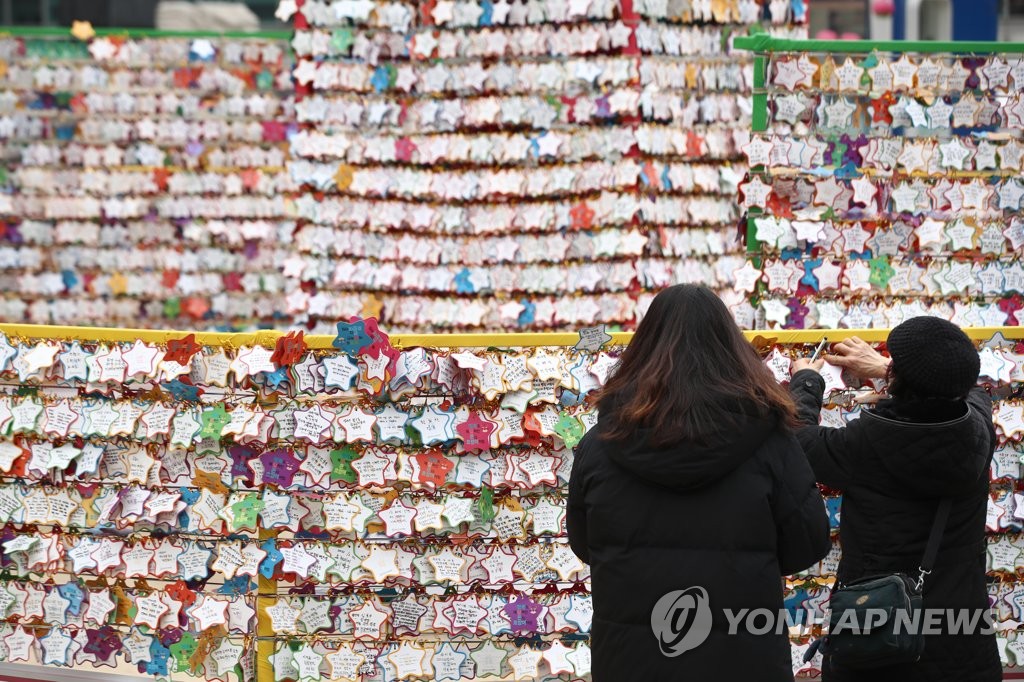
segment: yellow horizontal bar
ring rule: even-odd
[[[145,342],[160,344],[194,333],[197,343],[206,346],[240,347],[259,344],[270,347],[286,332],[278,330],[261,330],[254,332],[230,333],[118,328],[59,326],[0,323],[0,332],[14,338],[76,340],[87,342],[125,342],[140,339]],[[549,346],[573,346],[579,339],[578,333],[464,333],[442,334],[397,334],[389,336],[394,347],[425,347],[440,348],[485,347],[507,348]],[[803,330],[763,330],[745,331],[744,335],[751,340],[760,337],[771,342],[785,345],[818,343],[823,337],[835,342],[855,335],[866,341],[884,341],[890,333],[888,329],[831,330],[825,329],[807,329]],[[1000,332],[1008,339],[1024,339],[1024,327],[973,327],[963,329],[971,339],[986,340]],[[330,335],[313,335],[305,337],[306,346],[315,349],[330,349],[334,338]],[[612,333],[611,345],[625,345],[632,339],[632,332]]]
[[[237,333],[89,327],[59,326],[0,323],[0,331],[11,337],[89,341],[96,342],[121,342],[139,339],[148,343],[162,343],[194,333],[199,345],[236,347],[258,345],[273,346],[278,338],[287,332],[279,330],[263,330]],[[394,347],[507,347],[572,346],[580,339],[578,333],[457,333],[453,334],[402,334],[388,335]],[[335,336],[330,335],[305,335],[306,346],[315,349],[330,349]],[[624,345],[631,339],[632,333],[611,333],[613,344]]]
[[[805,343],[819,343],[823,337],[831,341],[838,341],[855,336],[870,342],[880,342],[886,340],[891,329],[874,328],[872,329],[839,329],[767,330],[745,331],[745,336],[751,340],[759,336],[783,345]],[[1002,333],[1006,339],[1024,339],[1024,327],[1014,326],[1007,327],[967,327],[962,329],[971,340],[982,341],[987,340],[997,333]]]
[[[21,324],[0,324],[0,331],[10,337],[19,337],[33,339],[51,339],[105,342],[122,342],[140,339],[144,342],[161,344],[173,339],[181,338],[191,333],[195,333],[197,343],[210,346],[237,346],[261,343],[268,346],[274,344],[282,332],[273,330],[244,333],[193,332],[185,331],[120,328],[60,326]]]
[[[579,333],[570,332],[539,332],[537,333],[467,333],[445,334],[398,334],[390,337],[394,347],[488,347],[505,348],[551,346],[574,346],[580,339]],[[612,338],[611,345],[626,345],[632,338],[632,332],[610,333]]]

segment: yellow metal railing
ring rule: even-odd
[[[266,330],[238,333],[58,326],[0,323],[0,331],[13,338],[93,341],[98,342],[130,342],[139,339],[147,343],[162,343],[194,333],[197,344],[215,347],[236,347],[258,345],[272,346],[286,331]],[[572,346],[580,339],[577,333],[463,333],[441,334],[390,334],[391,344],[397,348],[422,346],[430,348],[483,347],[507,348],[549,346]],[[817,343],[824,337],[837,341],[854,336],[870,341],[884,341],[889,334],[889,329],[850,329],[756,330],[743,332],[749,340],[760,337],[779,344]],[[1024,327],[968,327],[963,329],[973,340],[985,340],[1000,332],[1006,339],[1024,339]],[[312,349],[329,349],[335,337],[331,335],[305,335],[305,344]],[[612,339],[609,345],[625,345],[632,339],[632,332],[610,333]]]

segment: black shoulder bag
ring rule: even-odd
[[[813,643],[805,654],[804,661],[810,661],[819,650],[841,666],[856,669],[868,669],[917,661],[924,650],[924,637],[920,633],[923,583],[926,576],[932,572],[950,510],[952,501],[943,498],[936,512],[916,580],[904,573],[897,573],[866,577],[835,588],[830,598],[829,633]]]

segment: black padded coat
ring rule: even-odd
[[[985,610],[988,604],[985,551],[985,526],[989,489],[989,468],[995,444],[991,400],[982,388],[973,389],[966,401],[922,401],[884,400],[841,429],[818,426],[825,380],[811,369],[795,373],[789,386],[804,426],[797,434],[819,483],[843,492],[839,528],[843,551],[837,578],[845,582],[872,574],[902,571],[916,576],[939,500],[944,495],[954,499],[933,572],[924,583],[923,608]],[[957,636],[945,633],[927,636],[923,658],[915,664],[861,673],[840,669],[825,659],[823,682],[867,681],[874,682],[994,682],[1002,678],[994,635]]]
[[[824,504],[796,437],[779,429],[774,421],[745,416],[739,428],[721,429],[718,445],[700,447],[684,442],[668,449],[650,449],[642,432],[624,448],[600,439],[601,423],[578,444],[569,486],[567,526],[571,547],[579,558],[591,565],[594,608],[592,640],[593,682],[661,682],[716,679],[744,671],[744,676],[763,682],[792,681],[791,648],[784,632],[729,635],[723,609],[766,608],[776,613],[783,608],[782,575],[806,568],[824,556],[829,548],[829,529]],[[651,625],[651,611],[663,594],[696,586],[705,588],[713,617],[706,641],[674,658],[663,655]]]

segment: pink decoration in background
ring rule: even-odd
[[[889,16],[893,14],[895,7],[894,0],[875,0],[872,4],[872,10],[876,15],[885,16]]]

